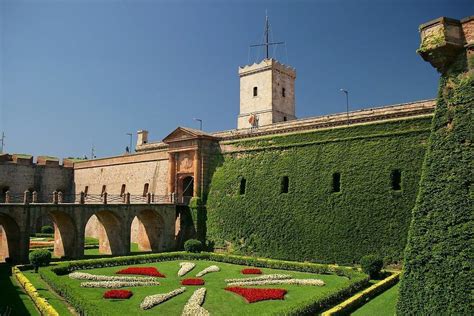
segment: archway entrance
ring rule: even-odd
[[[4,214],[0,214],[0,262],[5,262],[9,257],[12,261],[16,261],[20,259],[20,233],[19,228],[15,221],[9,216]]]
[[[77,249],[75,244],[77,232],[72,218],[67,214],[63,212],[50,212],[49,215],[53,222],[54,228],[54,251],[53,255],[57,257],[65,257],[74,258],[76,254]]]
[[[99,246],[99,254],[107,254],[118,255],[127,253],[121,237],[124,232],[121,221],[119,219],[115,214],[109,211],[100,211],[91,216],[86,224],[85,231],[86,243],[87,241],[87,237],[97,238]]]
[[[131,229],[131,235],[132,251],[136,249],[133,249],[134,244],[138,244],[138,250],[145,252],[157,252],[163,250],[162,240],[162,236],[164,227],[164,223],[163,218],[156,212],[151,210],[147,210],[141,212],[136,216],[132,222]]]

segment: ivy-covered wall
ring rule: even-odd
[[[474,266],[474,213],[473,204],[474,152],[472,146],[474,128],[473,124],[474,88],[474,69],[467,71],[466,54],[461,54],[457,60],[441,78],[436,110],[421,181],[419,194],[413,213],[413,220],[410,229],[404,266],[405,270],[401,282],[399,302],[397,308],[399,315],[473,315],[473,299],[472,292],[474,284],[473,270]]]
[[[406,243],[407,233],[416,197],[432,116],[416,118],[277,136],[261,137],[232,143],[236,148],[236,152],[224,154],[213,175],[207,200],[207,237],[218,247],[223,247],[232,252],[291,260],[346,263],[358,262],[363,255],[376,253],[393,262],[400,261]],[[393,189],[392,174],[395,169],[401,171],[401,190]],[[333,192],[333,173],[340,173],[340,192]],[[288,193],[282,193],[282,179],[288,177]],[[245,178],[245,192],[241,193],[241,178]]]

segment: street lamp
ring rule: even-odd
[[[347,124],[349,124],[349,93],[348,91],[344,89],[340,89],[341,93],[342,91],[346,96],[346,110],[347,120]]]
[[[127,152],[131,153],[132,149],[132,140],[133,134],[131,133],[126,133],[126,136],[127,134],[130,138],[130,144],[129,151]]]
[[[200,129],[202,132],[202,121],[203,123],[202,119],[197,118],[193,118],[193,120],[198,121],[200,124]]]

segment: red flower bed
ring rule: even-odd
[[[127,290],[110,290],[106,292],[105,292],[103,296],[103,298],[108,299],[129,299],[133,294],[131,291]]]
[[[162,274],[154,267],[130,267],[121,270],[115,273],[120,274],[127,274],[142,275],[158,277],[164,277],[166,276]]]
[[[233,292],[243,297],[250,303],[266,300],[283,300],[287,290],[283,289],[273,289],[251,288],[241,288],[243,287],[229,287],[225,288],[225,290]]]
[[[206,282],[202,279],[198,278],[186,278],[188,279],[183,279],[181,282],[182,285],[204,285],[205,283]]]
[[[260,269],[254,268],[248,268],[241,270],[241,273],[244,274],[262,274],[262,271]]]

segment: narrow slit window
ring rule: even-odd
[[[240,181],[240,186],[239,193],[240,195],[244,195],[246,191],[246,179],[244,178],[243,177]]]
[[[125,194],[126,186],[125,184],[122,184],[120,194],[121,197]]]
[[[282,88],[282,97],[286,97],[286,92],[285,88]]]
[[[106,185],[104,185],[102,186],[101,197],[102,197],[106,191]]]
[[[287,176],[283,176],[281,179],[281,188],[280,193],[288,193],[289,187],[289,177]]]
[[[340,173],[334,173],[332,179],[332,192],[340,192],[341,186],[341,177]]]
[[[397,169],[395,170],[393,170],[391,174],[391,181],[392,189],[396,191],[397,191],[401,190],[401,171]]]
[[[149,183],[145,183],[143,193],[144,198],[148,193],[149,189]]]
[[[287,117],[285,115],[283,118],[283,121],[287,121]]]
[[[89,186],[85,186],[84,191],[84,195],[85,197],[89,194],[88,193]]]
[[[257,87],[253,87],[253,95],[255,98],[258,94],[258,88]]]

